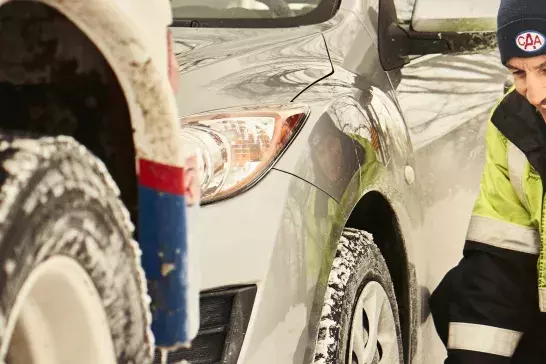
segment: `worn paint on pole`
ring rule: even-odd
[[[187,242],[187,229],[186,202],[184,194],[184,169],[142,159],[139,162],[140,171],[139,178],[139,239],[141,248],[143,252],[142,262],[148,281],[149,292],[152,299],[152,330],[154,334],[157,346],[171,348],[186,344],[192,338],[187,320],[188,316],[188,287]]]

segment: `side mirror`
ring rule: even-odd
[[[501,0],[396,0],[399,3],[404,3],[408,6],[412,6],[412,18],[405,22],[398,18],[395,0],[384,0],[380,0],[378,28],[380,58],[383,68],[388,71],[402,67],[407,64],[412,56],[420,56],[430,54],[464,54],[489,51],[497,48],[496,33],[496,14]]]

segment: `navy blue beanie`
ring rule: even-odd
[[[527,58],[546,54],[546,0],[501,0],[497,21],[497,37],[502,63],[506,65],[509,60],[514,57],[520,57]]]

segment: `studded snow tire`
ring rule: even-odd
[[[140,267],[140,250],[132,238],[133,227],[128,214],[118,197],[120,192],[103,164],[82,146],[69,137],[32,137],[0,134],[0,341],[2,340],[12,307],[26,278],[40,263],[59,255],[73,259],[84,269],[92,281],[100,297],[107,320],[117,361],[121,364],[143,364],[152,362],[153,337],[149,329],[151,318],[144,274]]]
[[[342,234],[330,274],[320,321],[314,356],[314,364],[353,364],[348,352],[349,346],[352,320],[359,295],[367,284],[371,282],[376,282],[380,284],[386,293],[394,315],[400,358],[403,358],[401,334],[396,297],[387,265],[379,249],[375,244],[371,235],[364,231],[346,228]]]

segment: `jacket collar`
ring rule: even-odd
[[[506,95],[494,112],[492,118],[492,122],[502,134],[524,153],[532,166],[541,177],[544,184],[546,181],[546,124],[534,107],[522,96],[516,92],[513,91]]]

